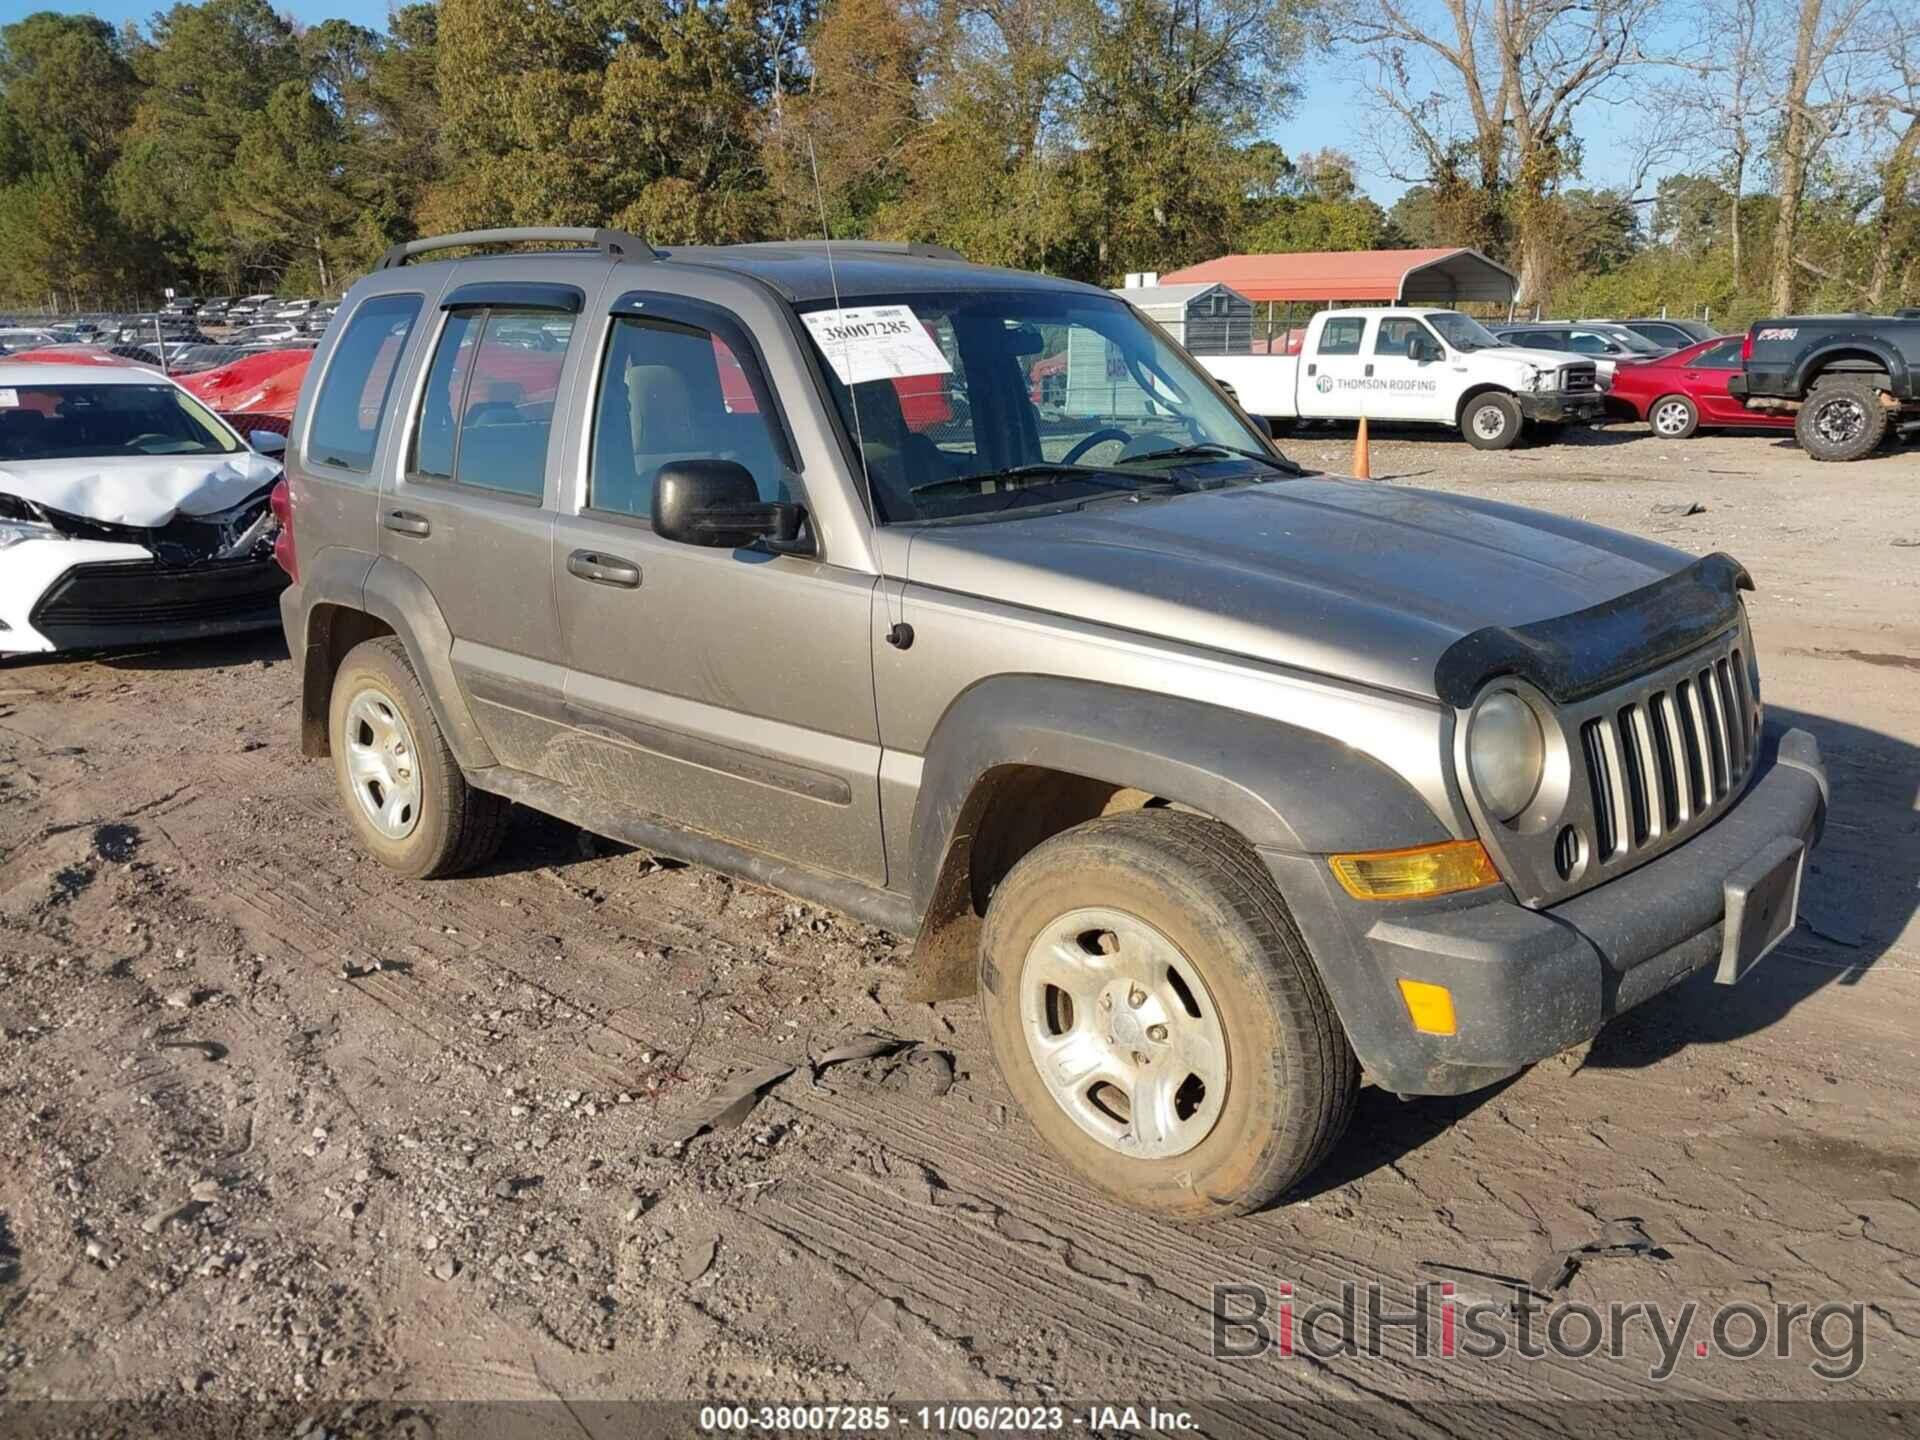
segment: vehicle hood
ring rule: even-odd
[[[178,515],[205,516],[229,510],[268,485],[280,472],[279,462],[249,450],[226,456],[158,457],[116,457],[0,463],[0,491],[55,511],[104,523],[148,529],[165,526]]]
[[[1527,347],[1505,345],[1473,352],[1468,358],[1472,360],[1490,359],[1509,361],[1541,369],[1556,369],[1564,365],[1592,357],[1563,352]]]
[[[921,530],[909,549],[909,579],[915,584],[971,595],[1423,697],[1436,699],[1435,666],[1450,644],[1484,626],[1526,624],[1589,607],[1650,584],[1691,563],[1680,551],[1580,522],[1487,501],[1374,483],[1316,477],[1135,502],[1107,500],[1078,511]]]

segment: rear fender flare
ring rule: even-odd
[[[411,570],[383,556],[375,562],[364,583],[364,610],[389,624],[403,645],[432,707],[440,729],[463,769],[473,770],[494,766],[498,761],[473,718],[450,661],[453,639],[449,626],[424,581]]]
[[[1830,362],[1849,357],[1849,351],[1871,356],[1885,371],[1894,395],[1911,394],[1908,363],[1895,347],[1876,337],[1863,335],[1848,337],[1830,337],[1796,357],[1788,393],[1809,398],[1814,384],[1827,369]]]

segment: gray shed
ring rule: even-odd
[[[1184,284],[1135,284],[1114,292],[1162,326],[1191,353],[1196,354],[1249,354],[1254,334],[1254,304],[1243,295],[1222,283],[1188,283]]]

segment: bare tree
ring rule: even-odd
[[[1629,67],[1650,63],[1642,45],[1667,0],[1333,0],[1326,37],[1370,57],[1371,88],[1416,150],[1426,174],[1417,178],[1440,182],[1457,175],[1464,157],[1483,202],[1505,202],[1519,261],[1521,303],[1531,302],[1547,287],[1553,228],[1548,205],[1559,182],[1574,170],[1573,116],[1582,104],[1605,94]]]
[[[1781,93],[1782,126],[1775,156],[1775,189],[1778,201],[1772,261],[1772,307],[1788,313],[1796,306],[1797,279],[1805,258],[1796,253],[1809,174],[1822,147],[1831,141],[1858,109],[1860,102],[1852,87],[1849,62],[1865,48],[1866,38],[1861,19],[1876,7],[1876,0],[1799,0],[1793,54]]]
[[[1762,151],[1779,109],[1775,72],[1782,8],[1778,0],[1705,0],[1696,13],[1695,31],[1684,50],[1672,59],[1677,78],[1653,87],[1658,109],[1664,114],[1683,118],[1694,144],[1694,154],[1723,180],[1727,194],[1727,229],[1735,287],[1745,284],[1746,264],[1743,204],[1758,152]]]
[[[1868,305],[1878,310],[1894,300],[1895,281],[1904,230],[1915,209],[1913,189],[1920,172],[1920,18],[1903,14],[1892,21],[1886,42],[1889,67],[1885,92],[1871,97],[1869,104],[1892,139],[1890,152],[1879,164],[1880,190],[1872,268],[1867,291]]]

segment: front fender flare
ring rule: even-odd
[[[918,994],[954,995],[971,988],[971,928],[950,923],[969,911],[967,881],[973,835],[984,814],[990,773],[1009,766],[1039,767],[1139,791],[1213,816],[1255,847],[1296,854],[1395,848],[1447,840],[1451,833],[1413,788],[1379,761],[1327,735],[1298,726],[1173,696],[1074,679],[1018,674],[974,684],[951,704],[930,739],[914,810],[909,877],[915,912],[923,917],[915,959]]]

